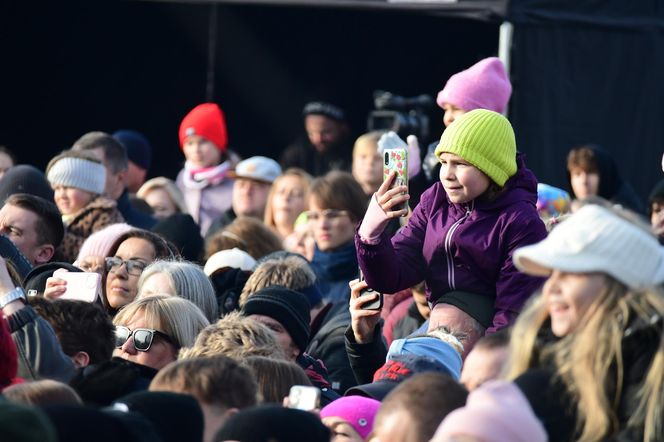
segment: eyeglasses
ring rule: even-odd
[[[137,328],[131,331],[128,327],[122,326],[115,326],[115,348],[121,348],[128,339],[133,335],[133,342],[134,346],[137,351],[146,352],[149,350],[153,342],[155,335],[160,337],[172,344],[175,345],[172,339],[166,334],[157,330],[142,328]]]
[[[306,213],[308,221],[316,221],[322,218],[322,219],[326,220],[333,221],[340,218],[345,216],[349,216],[349,212],[345,210],[327,209],[320,212],[311,211],[307,211]]]
[[[115,273],[124,263],[126,265],[127,273],[134,276],[140,276],[147,265],[141,261],[135,260],[123,260],[117,257],[105,257],[105,263],[106,271]]]

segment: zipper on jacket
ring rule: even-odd
[[[451,249],[452,238],[455,231],[456,231],[460,224],[464,222],[470,215],[474,207],[474,199],[466,208],[466,213],[458,220],[451,226],[446,235],[444,246],[447,260],[447,273],[449,285],[451,290],[456,290],[455,281],[455,274],[454,270],[453,257]]]

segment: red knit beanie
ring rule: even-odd
[[[198,135],[214,143],[221,152],[225,152],[228,142],[227,131],[224,114],[217,104],[213,103],[204,103],[197,106],[188,113],[181,122],[179,130],[179,137],[181,149],[184,144],[186,137],[193,135]]]

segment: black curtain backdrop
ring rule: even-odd
[[[662,1],[640,1],[519,0],[511,2],[510,19],[515,25],[511,72],[515,91],[510,106],[510,118],[515,128],[518,145],[527,155],[527,162],[541,181],[567,189],[566,156],[570,148],[585,143],[597,143],[609,150],[617,161],[624,179],[629,181],[644,201],[653,185],[664,176],[661,169],[664,135],[663,91],[664,67],[664,6]]]
[[[40,5],[27,2],[4,2],[0,7],[0,51],[4,61],[0,74],[0,142],[17,152],[20,161],[42,167],[60,150],[68,147],[82,134],[93,129],[111,132],[120,128],[134,128],[146,134],[155,146],[152,174],[174,177],[183,162],[177,139],[178,124],[187,111],[205,99],[208,49],[208,20],[212,5],[139,2],[54,2]],[[300,109],[309,98],[326,97],[348,108],[356,135],[364,131],[374,89],[384,89],[403,95],[436,94],[452,74],[497,51],[499,24],[413,12],[251,5],[218,5],[214,99],[226,111],[231,145],[244,156],[262,154],[275,157],[301,130]],[[442,110],[431,109],[432,135],[438,137],[442,131]]]

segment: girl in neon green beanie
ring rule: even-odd
[[[427,298],[433,309],[429,325],[430,329],[445,325],[466,335],[465,346],[466,354],[481,335],[495,332],[513,322],[526,300],[542,283],[541,279],[520,273],[513,265],[512,253],[516,248],[538,242],[546,236],[546,230],[536,211],[537,193],[537,179],[525,166],[522,155],[517,153],[514,132],[508,120],[498,113],[483,109],[477,109],[460,116],[445,131],[435,152],[441,164],[440,179],[423,194],[407,225],[392,238],[383,230],[389,219],[405,215],[405,210],[392,210],[395,206],[409,199],[406,186],[389,189],[393,176],[385,182],[374,195],[356,236],[358,260],[368,286],[383,293],[395,293],[422,280],[426,281]]]

